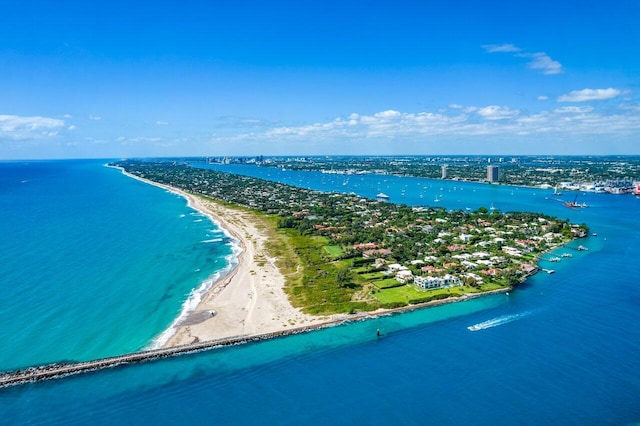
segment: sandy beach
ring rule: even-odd
[[[170,189],[188,198],[190,206],[208,216],[217,223],[239,242],[242,251],[239,256],[237,265],[231,272],[213,284],[196,309],[192,312],[179,324],[176,332],[163,346],[167,347],[227,337],[255,335],[274,332],[289,328],[312,325],[331,320],[327,317],[316,317],[305,314],[291,305],[284,291],[285,278],[274,264],[275,259],[269,258],[265,249],[267,238],[251,213],[228,208],[204,198],[170,188]]]
[[[274,263],[276,259],[268,257],[265,247],[267,237],[254,216],[249,212],[229,208],[203,197],[194,195],[178,189],[134,176],[120,169],[128,176],[162,188],[185,197],[188,201],[189,206],[207,216],[238,242],[241,249],[236,266],[228,273],[212,284],[195,309],[184,316],[164,335],[154,347],[170,347],[230,337],[260,335],[295,328],[301,328],[335,321],[336,317],[324,317],[305,314],[291,305],[284,291],[285,278]]]

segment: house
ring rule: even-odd
[[[464,260],[460,263],[467,269],[472,269],[478,267],[478,266],[476,263]]]
[[[426,265],[428,266],[423,266],[421,269],[422,272],[426,272],[430,273],[437,272],[443,272],[444,270],[431,265]]]
[[[376,258],[374,264],[374,265],[376,268],[380,268],[387,264],[389,262],[384,259],[380,258]]]
[[[412,281],[414,277],[413,276],[412,272],[410,270],[406,269],[407,270],[401,270],[396,273],[395,279],[399,282],[404,284],[405,283]]]
[[[390,273],[396,273],[399,271],[407,268],[399,264],[395,263],[393,264],[389,264],[387,268]]]
[[[373,249],[371,250],[367,250],[362,253],[362,257],[364,258],[379,257],[385,257],[391,255],[391,250],[387,249]]]
[[[477,259],[481,259],[489,257],[490,255],[489,253],[481,251],[476,252],[472,253],[472,256]]]
[[[368,243],[363,243],[354,245],[353,248],[357,250],[360,249],[377,249],[378,247],[379,246],[375,243],[370,242]]]
[[[520,265],[520,269],[529,274],[536,272],[538,269],[538,267],[530,264],[524,263]]]
[[[513,247],[507,246],[503,246],[502,249],[505,253],[511,256],[517,257],[521,257],[522,256],[522,252],[520,250]]]
[[[418,287],[424,289],[441,288],[461,285],[461,282],[457,278],[447,273],[444,277],[418,276],[414,277],[414,284]]]

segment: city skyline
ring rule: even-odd
[[[514,4],[492,1],[476,4],[453,2],[441,4],[408,1],[370,4],[336,2],[296,5],[281,1],[265,4],[257,2],[158,2],[77,4],[30,1],[5,6],[0,22],[0,94],[0,159],[185,156],[206,155],[408,155],[639,154],[640,114],[639,78],[640,74],[640,3],[627,0],[618,2],[529,2]]]

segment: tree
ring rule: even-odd
[[[339,285],[340,289],[341,288],[347,287],[349,283],[350,285],[351,279],[351,271],[348,269],[340,269],[337,274],[337,281]]]

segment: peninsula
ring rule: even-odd
[[[240,243],[242,250],[237,267],[211,287],[195,311],[182,318],[174,326],[175,334],[161,344],[172,346],[228,337],[268,333],[290,328],[305,327],[346,318],[356,313],[381,313],[404,307],[453,301],[497,291],[507,291],[538,270],[536,263],[541,254],[570,241],[588,235],[588,227],[541,214],[516,212],[503,213],[482,208],[472,212],[406,206],[352,195],[314,191],[249,177],[202,169],[165,161],[122,161],[115,164],[131,176],[159,185],[187,197],[191,205],[216,221]]]
[[[314,191],[253,178],[197,168],[165,161],[122,161],[109,166],[120,168],[127,175],[184,196],[192,207],[207,215],[230,235],[241,248],[235,269],[211,285],[194,311],[183,313],[152,347],[139,352],[86,362],[51,364],[0,374],[0,387],[47,379],[221,347],[300,333],[362,318],[453,302],[508,291],[538,270],[537,261],[542,254],[574,239],[588,235],[588,227],[541,214],[512,212],[506,213],[480,208],[474,212],[414,207],[350,195]]]

